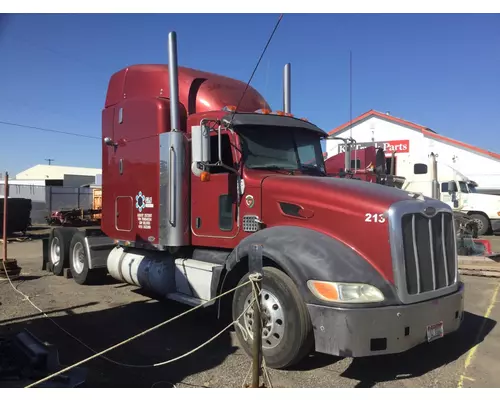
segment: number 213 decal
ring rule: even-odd
[[[370,213],[366,213],[365,216],[365,222],[382,223],[383,223],[387,220],[386,219],[383,214]]]

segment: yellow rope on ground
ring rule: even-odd
[[[232,325],[236,325],[242,328],[241,324],[239,320],[253,305],[257,299],[259,294],[255,282],[257,280],[262,279],[262,274],[251,274],[248,281],[215,297],[208,301],[213,301],[242,287],[250,283],[252,284],[252,290],[254,298],[236,320],[232,322],[211,338],[196,348],[178,357],[159,363],[144,365],[139,365],[127,364],[116,361],[103,356],[106,353],[129,342],[163,326],[203,306],[204,304],[199,305],[153,327],[100,352],[96,351],[66,330],[57,323],[35,304],[31,300],[28,296],[16,288],[12,283],[4,262],[2,262],[4,270],[11,287],[33,306],[33,307],[57,326],[61,330],[87,348],[92,351],[94,355],[61,370],[25,387],[31,388],[67,371],[93,359],[100,357],[110,362],[121,366],[135,368],[149,368],[162,366],[177,361],[194,353],[214,340],[231,327]],[[267,379],[269,386],[272,388],[271,380],[266,366],[265,359],[263,359],[263,368],[264,378]],[[244,386],[250,372],[250,369],[244,380],[243,385]],[[256,304],[260,309],[260,304]]]
[[[102,355],[108,352],[124,345],[155,330],[196,310],[204,306],[204,304],[201,304],[165,321],[150,328],[121,342],[118,343],[108,348],[85,359],[71,365],[61,370],[42,379],[25,387],[30,388],[40,384],[52,378],[70,370]],[[248,281],[231,289],[209,300],[209,301],[213,301],[246,285],[250,283],[250,281]],[[233,321],[231,325],[235,322]]]

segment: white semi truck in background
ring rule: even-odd
[[[446,164],[438,162],[438,155],[431,153],[428,160],[422,160],[424,163],[417,163],[410,159],[404,160],[398,160],[398,174],[406,178],[402,188],[407,191],[418,192],[430,197],[436,198],[450,205],[454,210],[467,214],[476,222],[479,235],[500,233],[500,197],[489,194],[476,193],[477,184],[454,168]]]

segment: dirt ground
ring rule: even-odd
[[[340,358],[317,354],[312,355],[298,366],[288,371],[269,370],[274,387],[500,387],[500,327],[496,324],[500,317],[500,281],[495,279],[463,276],[466,287],[466,316],[461,329],[456,334],[399,355],[358,359]],[[13,283],[60,325],[97,351],[101,350],[184,311],[185,307],[174,302],[153,300],[137,288],[110,279],[100,286],[79,286],[73,280],[55,276],[41,270],[41,241],[34,235],[32,241],[9,243],[9,257],[16,258],[22,269],[22,277]],[[206,387],[241,387],[252,362],[238,345],[233,332],[227,332],[203,349],[180,361],[161,367],[140,369],[114,365],[100,358],[85,364],[88,373],[84,387],[173,387],[201,386]],[[153,364],[176,357],[199,345],[221,330],[223,324],[216,321],[212,310],[199,310],[108,354],[110,358],[128,364]],[[64,333],[45,317],[39,316],[29,303],[16,294],[7,281],[0,281],[0,334],[19,332],[26,328],[42,340],[58,347],[61,364],[68,365],[90,356],[91,352]],[[493,238],[495,250],[500,251],[500,238]],[[45,234],[42,230],[35,235]]]

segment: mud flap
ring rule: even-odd
[[[49,257],[49,246],[52,235],[52,231],[47,238],[43,238],[42,241],[42,270],[51,272],[51,267]]]

